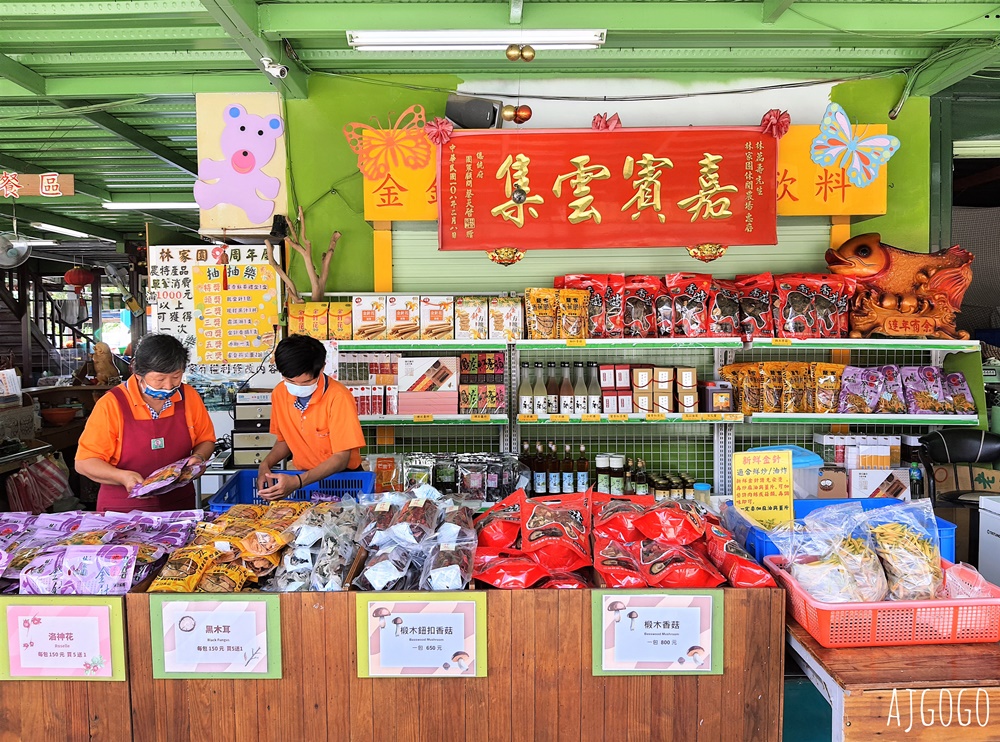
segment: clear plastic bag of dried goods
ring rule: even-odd
[[[884,568],[889,588],[888,600],[927,600],[939,597],[943,592],[944,582],[936,518],[929,499],[895,504],[870,511],[866,516],[866,521],[875,549]]]
[[[404,547],[397,546],[387,546],[369,555],[359,580],[364,577],[364,582],[359,582],[358,586],[364,588],[366,584],[374,590],[379,591],[386,589],[405,576],[412,560],[410,554]]]
[[[443,591],[464,589],[471,581],[476,550],[476,542],[474,537],[455,542],[441,543],[436,542],[428,544],[419,587],[423,590]]]

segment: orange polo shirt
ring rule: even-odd
[[[311,470],[337,452],[351,451],[347,469],[357,469],[361,464],[360,449],[365,446],[365,440],[358,417],[355,403],[350,391],[336,380],[325,376],[320,378],[318,387],[304,412],[295,408],[295,400],[288,392],[284,382],[279,383],[272,393],[270,432],[276,435],[278,441],[286,442],[292,453],[294,469]],[[324,378],[327,382],[324,390]]]
[[[76,456],[77,460],[97,458],[116,466],[121,456],[123,423],[122,412],[113,395],[105,394],[97,402],[87,421],[85,428],[80,437]],[[192,441],[192,448],[204,442],[216,442],[214,427],[203,401],[195,389],[184,384],[185,417]],[[124,391],[132,406],[132,414],[136,420],[151,420],[151,414],[141,395],[137,379],[134,375],[124,385]],[[161,414],[161,419],[172,416],[181,397],[180,391],[171,396],[172,406]]]

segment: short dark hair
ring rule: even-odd
[[[275,353],[275,364],[279,373],[286,378],[294,378],[307,373],[314,377],[318,377],[324,368],[326,360],[326,349],[320,341],[312,337],[304,335],[291,335],[278,343]]]
[[[148,334],[140,341],[133,358],[133,370],[136,375],[144,375],[148,373],[156,373],[169,374],[186,369],[189,362],[189,352],[175,337],[160,333]]]

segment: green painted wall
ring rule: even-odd
[[[900,139],[901,147],[888,164],[888,209],[886,215],[857,221],[852,225],[852,235],[879,231],[884,242],[915,251],[928,252],[930,237],[930,98],[910,97],[895,121],[889,119],[888,114],[898,101],[906,79],[900,74],[891,78],[856,81],[839,84],[833,89],[832,100],[844,107],[853,122],[887,123],[889,133]]]
[[[405,89],[407,83],[453,90],[461,81],[451,76],[392,76],[393,86],[365,83],[345,78],[314,74],[310,80],[310,97],[306,100],[290,100],[285,103],[289,146],[291,211],[301,205],[305,210],[307,233],[317,256],[325,250],[331,234],[338,230],[342,235],[331,268],[329,290],[350,292],[371,291],[373,287],[372,226],[363,219],[362,177],[357,167],[357,159],[342,133],[345,123],[358,122],[374,126],[373,117],[386,127],[390,112],[397,116],[412,104],[423,104],[428,119],[443,115],[447,94]],[[309,285],[304,266],[298,255],[292,255],[290,275],[300,289]]]

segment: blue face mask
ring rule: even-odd
[[[155,400],[167,400],[175,394],[180,387],[179,386],[169,390],[162,390],[151,387],[143,380],[143,393]]]

